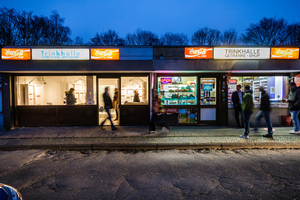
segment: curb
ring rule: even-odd
[[[172,143],[172,144],[125,144],[120,145],[116,144],[96,144],[92,145],[88,144],[81,144],[73,145],[75,144],[57,145],[7,145],[0,147],[0,151],[28,150],[87,150],[154,150],[189,149],[216,149],[220,150],[231,149],[300,149],[300,144],[234,144],[236,143],[228,144],[176,144]]]

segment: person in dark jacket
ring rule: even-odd
[[[74,93],[75,89],[74,88],[70,88],[69,92],[67,93],[66,100],[66,104],[69,105],[75,105],[76,101],[76,99]]]
[[[245,93],[246,93],[243,98],[242,103],[242,110],[244,117],[244,122],[245,130],[244,135],[240,135],[239,137],[244,139],[248,139],[249,137],[250,122],[250,118],[253,112],[253,108],[254,106],[253,101],[252,90],[250,90],[250,85],[245,85],[244,90],[245,88]]]
[[[264,87],[265,86],[259,86],[259,90],[261,93],[260,106],[260,110],[255,117],[255,122],[256,120],[254,131],[259,133],[258,128],[257,128],[260,122],[261,118],[265,118],[264,119],[268,127],[268,134],[263,135],[263,137],[266,137],[273,138],[273,129],[270,117],[270,112],[271,112],[269,95],[265,92]]]
[[[117,129],[114,125],[111,119],[110,110],[111,108],[112,110],[112,101],[109,95],[108,90],[108,86],[107,88],[106,86],[105,91],[103,94],[104,106],[106,113],[107,111],[108,116],[101,124],[101,129],[104,130],[106,130],[103,127],[104,124],[107,119],[110,120],[111,124],[111,129],[113,130]]]
[[[300,133],[299,126],[299,121],[298,117],[300,109],[300,89],[296,87],[296,86],[295,82],[291,82],[289,85],[290,92],[289,95],[289,109],[293,123],[294,128],[295,129],[290,132],[292,134],[296,134]]]
[[[133,102],[140,102],[138,90],[134,90],[134,98]]]
[[[232,93],[232,97],[231,99],[233,106],[235,110],[235,117],[237,124],[237,125],[239,128],[243,128],[244,127],[244,123],[242,111],[241,107],[242,101],[242,99],[245,93],[241,91],[241,85],[236,85],[236,91]],[[239,116],[241,113],[241,125],[240,123]]]

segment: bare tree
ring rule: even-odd
[[[57,11],[52,11],[52,14],[47,22],[47,27],[48,29],[46,33],[45,38],[47,42],[47,45],[67,45],[71,43],[70,34],[71,36],[71,31],[69,27],[65,26],[63,26],[64,22],[64,18],[61,18]]]
[[[221,37],[221,33],[220,31],[216,29],[212,29],[207,27],[204,27],[195,32],[194,33],[192,36],[192,44],[197,45],[217,45],[220,43]]]
[[[100,34],[98,33],[97,32],[95,37],[90,39],[90,43],[94,45],[103,45],[108,46],[121,45],[125,42],[117,35],[119,34],[114,31],[115,30],[109,30]]]
[[[288,33],[287,39],[285,44],[288,45],[299,46],[300,44],[300,23],[294,23],[287,26],[287,35]]]
[[[246,30],[246,34],[242,34],[242,39],[245,44],[251,44],[263,46],[272,46],[282,44],[286,41],[287,37],[287,23],[285,19],[281,18],[282,19],[270,18],[263,18],[263,19],[258,22],[260,23],[252,23]]]
[[[85,44],[82,37],[77,36],[74,41],[73,44],[78,46],[85,45]]]
[[[154,33],[153,32],[139,29],[137,29],[135,33],[131,34],[130,33],[126,35],[125,42],[126,40],[126,45],[135,45],[146,46],[150,46],[159,45],[160,43],[158,36]]]
[[[220,42],[222,35],[220,31],[216,29],[210,29],[210,31],[207,37],[207,44],[211,46],[212,45],[219,45],[220,43]]]
[[[187,35],[178,33],[167,32],[161,37],[160,41],[162,46],[163,45],[173,46],[178,45],[187,45],[189,43],[189,39],[188,39]]]
[[[227,45],[231,46],[236,45],[239,43],[238,40],[238,32],[234,29],[230,28],[230,29],[224,31],[223,34],[221,41],[223,45]]]
[[[17,25],[16,24],[17,11],[14,9],[9,9],[5,7],[4,8],[0,8],[0,44],[5,45],[17,45],[18,43]]]

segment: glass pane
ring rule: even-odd
[[[284,101],[287,98],[288,94],[288,77],[286,76],[252,76],[236,77],[232,76],[229,83],[228,88],[228,104],[231,104],[231,97],[233,92],[236,91],[236,85],[241,85],[242,87],[242,91],[244,91],[244,86],[246,85],[250,85],[250,89],[253,91],[253,102],[259,105],[261,94],[259,90],[259,86],[264,86],[265,90],[269,95],[271,103],[280,102]]]
[[[200,91],[201,89],[201,94],[200,101],[201,105],[216,105],[216,100],[217,102],[216,95],[216,78],[201,78],[200,81],[201,86]]]
[[[17,105],[82,105],[93,105],[96,103],[95,100],[94,86],[93,81],[96,78],[92,76],[16,76],[16,93]]]
[[[149,100],[148,93],[148,77],[121,77],[121,104],[124,105],[147,105]]]
[[[158,93],[161,98],[163,106],[164,105],[197,105],[197,78],[198,77],[195,76],[191,77],[158,77]]]
[[[104,102],[103,97],[105,90],[106,86],[108,89],[108,93],[112,101],[112,107],[109,111],[112,120],[114,125],[119,125],[119,99],[119,88],[118,90],[119,83],[119,79],[117,78],[100,78],[102,79],[98,79],[98,84],[99,93],[98,91],[99,107],[99,124],[101,124],[108,116],[105,109],[104,108]],[[105,125],[110,125],[110,120],[106,120],[104,124]]]

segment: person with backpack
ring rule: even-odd
[[[272,138],[273,138],[273,129],[270,117],[271,110],[270,105],[270,101],[269,96],[264,89],[264,86],[259,86],[259,90],[261,93],[260,106],[260,110],[255,117],[255,122],[256,120],[254,131],[259,133],[258,128],[257,128],[260,122],[261,118],[265,118],[264,119],[268,127],[268,134],[263,135],[263,137]]]
[[[162,127],[163,125],[162,132],[169,132],[170,128],[163,120],[162,122],[161,115],[163,108],[163,106],[161,104],[161,100],[159,96],[157,94],[153,102],[152,117],[150,122],[149,129],[150,133],[152,133],[156,132],[156,124],[158,123],[162,125]]]
[[[250,90],[250,85],[245,85],[244,87],[245,95],[243,96],[242,103],[242,110],[244,118],[244,122],[245,130],[244,135],[240,135],[239,137],[244,139],[248,139],[249,138],[250,120],[251,114],[252,116],[254,106],[253,101],[252,90]]]

